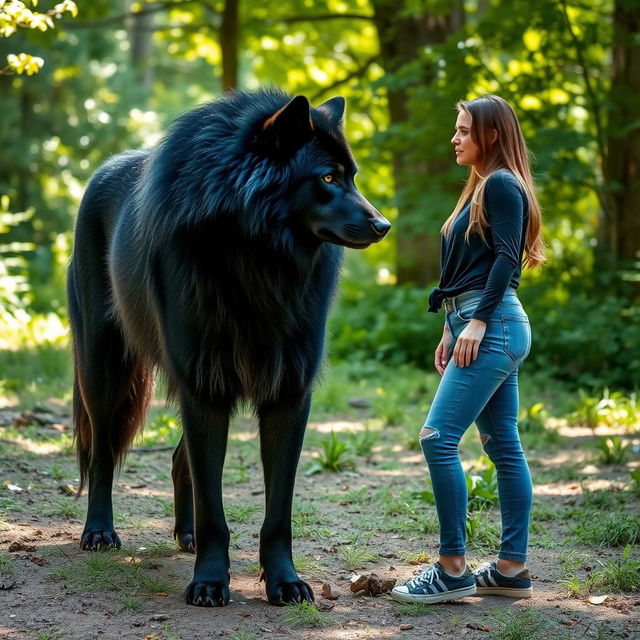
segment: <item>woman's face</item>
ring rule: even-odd
[[[479,148],[473,141],[470,133],[472,120],[471,115],[462,109],[458,114],[455,127],[455,133],[451,140],[455,151],[457,164],[463,166],[474,166],[478,164],[480,157],[480,152]]]

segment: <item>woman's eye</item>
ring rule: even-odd
[[[322,179],[323,181],[328,184],[334,182],[334,178],[333,174],[327,174],[322,177]]]

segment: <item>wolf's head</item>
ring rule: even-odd
[[[335,97],[315,108],[311,108],[305,96],[296,96],[262,122],[253,139],[254,152],[278,163],[286,163],[293,168],[289,181],[286,197],[288,209],[287,222],[294,233],[306,233],[318,240],[354,248],[364,248],[383,239],[392,225],[359,192],[354,183],[357,167],[343,132],[344,98]]]

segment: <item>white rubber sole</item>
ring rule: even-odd
[[[495,595],[516,598],[531,598],[533,594],[533,590],[531,587],[527,588],[520,588],[516,589],[512,588],[491,586],[486,587],[478,586],[476,590],[477,595]]]
[[[393,599],[403,602],[431,604],[471,596],[476,594],[476,585],[471,586],[445,592],[436,594],[412,594],[400,591],[395,587],[390,594]]]

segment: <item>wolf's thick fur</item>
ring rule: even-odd
[[[93,176],[80,206],[68,279],[68,293],[75,357],[74,419],[82,486],[89,482],[89,507],[81,544],[86,549],[121,545],[113,526],[111,493],[114,469],[121,463],[133,436],[141,428],[151,394],[154,368],[161,368],[181,409],[184,436],[174,453],[175,535],[181,549],[196,551],[194,578],[186,590],[187,603],[209,606],[222,605],[229,601],[229,536],[222,505],[221,480],[229,420],[240,399],[250,400],[258,417],[266,494],[266,512],[260,540],[260,556],[269,600],[277,604],[314,599],[310,587],[298,577],[291,559],[291,503],[296,470],[309,409],[312,384],[321,362],[326,318],[336,285],[343,246],[363,248],[385,236],[390,224],[359,194],[353,183],[356,167],[342,131],[344,101],[337,97],[314,109],[302,95],[292,99],[278,90],[231,94],[180,117],[157,148],[123,153],[107,161]]]

